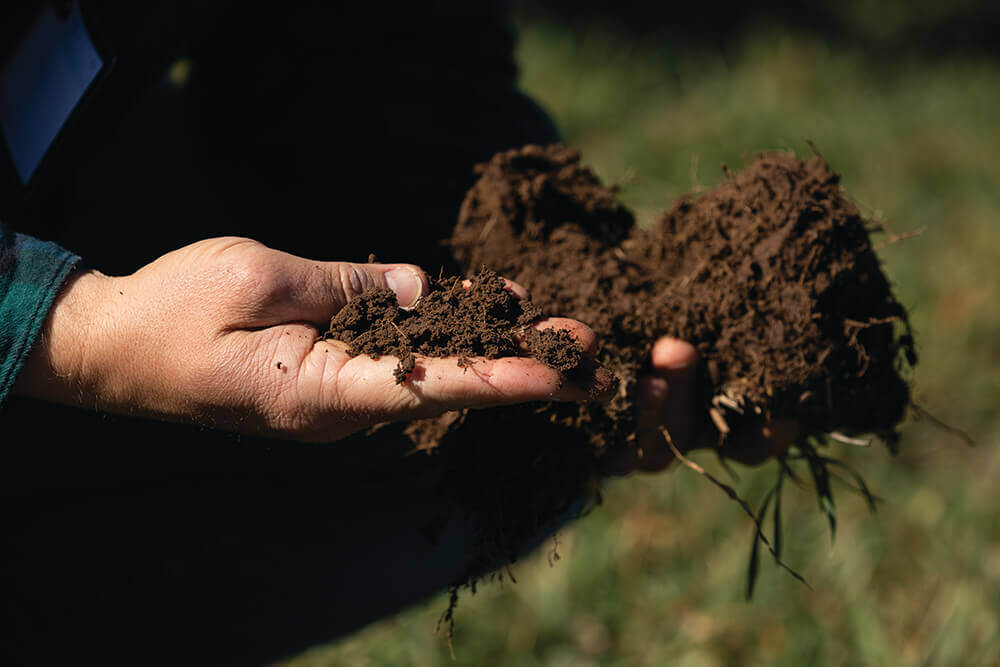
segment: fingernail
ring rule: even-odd
[[[409,308],[415,305],[422,292],[423,282],[420,276],[412,269],[404,267],[399,267],[389,271],[384,274],[386,285],[396,294],[399,305],[404,308]]]

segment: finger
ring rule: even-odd
[[[535,401],[608,401],[614,394],[618,383],[611,372],[603,368],[596,368],[591,386],[582,387],[568,381],[557,371],[534,359],[519,357],[505,357],[496,359],[472,358],[466,367],[459,367],[456,358],[418,358],[416,369],[400,387],[433,406],[444,405],[448,411],[465,407],[480,408]]]
[[[639,447],[637,453],[636,467],[647,472],[657,472],[667,467],[673,460],[673,454],[667,445],[660,430],[663,425],[663,416],[671,399],[675,400],[669,382],[664,378],[656,376],[647,376],[637,382],[637,440]]]
[[[526,300],[530,298],[527,290],[522,286],[520,284],[506,278],[501,278],[504,282],[504,289],[512,294],[520,300]],[[471,287],[472,281],[468,279],[462,281],[462,286],[467,289]]]
[[[801,432],[801,426],[798,421],[783,419],[774,419],[760,428],[760,436],[770,457],[781,453],[793,444],[798,438]]]
[[[661,433],[662,417],[668,397],[669,385],[664,378],[656,376],[647,376],[638,380],[635,388],[636,406],[636,439],[632,446],[610,456],[603,466],[603,471],[608,475],[623,476],[636,471],[656,472],[664,469],[672,462],[673,456]]]
[[[548,317],[536,321],[531,324],[532,328],[539,330],[564,330],[570,333],[582,347],[584,356],[592,357],[596,350],[597,342],[596,333],[587,325],[574,319],[557,317]],[[522,350],[530,354],[531,350],[523,336],[517,336]]]
[[[254,314],[253,326],[266,326],[293,321],[311,322],[323,326],[352,299],[373,287],[388,288],[396,294],[398,303],[404,307],[412,307],[428,290],[428,282],[425,274],[419,267],[409,264],[368,264],[344,262],[323,262],[308,260],[278,251],[270,251],[267,269],[261,272],[262,279],[270,282],[262,288],[265,296]]]
[[[758,465],[786,451],[797,439],[801,431],[800,425],[797,421],[785,419],[776,419],[767,421],[756,419],[749,419],[727,437],[727,443],[723,448],[723,455],[746,465]]]
[[[651,354],[651,363],[654,370],[661,374],[669,375],[679,371],[685,373],[692,372],[697,362],[697,352],[693,345],[685,341],[670,337],[662,337],[655,342]]]
[[[530,299],[530,295],[526,288],[525,288],[516,282],[503,277],[505,285],[505,289],[521,300],[526,300]]]
[[[697,351],[691,344],[674,338],[664,337],[655,343],[651,353],[651,360],[654,373],[665,380],[669,389],[669,397],[664,401],[661,415],[662,423],[668,430],[677,447],[683,451],[693,447],[694,425],[695,421],[694,412],[696,391]]]
[[[396,383],[392,372],[398,362],[394,357],[383,357],[377,360],[358,355],[341,364],[333,364],[326,367],[320,389],[323,401],[331,410],[368,415],[377,421],[391,421],[430,416],[461,408],[483,408],[535,401],[585,400],[591,397],[585,390],[566,384],[558,372],[533,359],[517,357],[490,359],[475,358],[466,367],[460,367],[454,358],[418,358],[417,365],[402,384]],[[317,344],[317,354],[322,353],[324,341]]]
[[[669,386],[664,378],[656,376],[647,376],[638,380],[636,387],[637,415],[637,430],[640,435],[658,433],[662,415],[668,394]]]
[[[690,440],[697,355],[696,351],[689,343],[665,336],[655,343],[651,352],[651,364],[654,374],[640,379],[636,386],[636,447],[619,455],[609,468],[613,474],[626,474],[636,469],[651,472],[657,472],[667,467],[674,458],[662,435],[661,428],[665,426],[674,440],[679,443],[686,443]]]

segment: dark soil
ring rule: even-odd
[[[634,432],[633,391],[636,380],[647,368],[650,349],[657,338],[668,334],[695,344],[703,361],[702,404],[707,427],[735,430],[748,415],[794,419],[810,434],[838,431],[846,434],[873,433],[892,443],[910,395],[897,369],[901,363],[916,363],[905,310],[895,299],[871,246],[868,229],[855,206],[842,194],[838,178],[818,156],[803,162],[790,154],[762,154],[739,175],[728,172],[724,181],[698,198],[682,198],[648,230],[635,228],[630,214],[615,201],[615,188],[604,187],[569,148],[531,146],[499,155],[479,168],[480,179],[467,195],[451,242],[455,255],[466,267],[484,264],[527,287],[535,302],[548,312],[585,321],[598,335],[597,359],[624,380],[626,390],[609,405],[552,406],[565,419],[575,421],[599,447],[624,446]]]
[[[763,153],[739,175],[728,171],[720,184],[698,197],[683,197],[648,230],[636,228],[632,215],[616,201],[616,189],[602,185],[573,150],[557,145],[508,151],[477,167],[478,181],[466,196],[450,243],[454,256],[468,272],[484,265],[529,289],[534,309],[587,322],[599,336],[595,360],[621,378],[621,389],[611,403],[555,403],[453,413],[404,427],[417,449],[443,457],[447,473],[441,488],[456,508],[479,517],[482,551],[468,578],[516,559],[525,546],[552,528],[552,519],[577,510],[578,499],[595,498],[602,458],[636,445],[634,407],[636,380],[649,371],[649,354],[655,339],[667,335],[692,342],[700,352],[699,413],[702,434],[723,453],[742,460],[742,429],[766,419],[790,419],[801,425],[801,441],[834,431],[847,436],[874,433],[895,448],[898,426],[909,403],[909,389],[899,372],[916,361],[906,313],[893,296],[869,240],[869,227],[840,189],[839,179],[818,156],[802,161],[789,154]],[[413,366],[409,350],[397,347],[402,337],[424,341],[425,328],[406,329],[410,316],[396,312],[390,317],[403,333],[376,327],[369,335],[340,320],[380,323],[396,306],[386,293],[364,306],[371,314],[348,313],[334,325],[349,328],[357,352],[400,355],[399,379]],[[437,350],[463,358],[484,352],[474,338],[494,339],[466,328],[479,314],[461,319],[462,344]],[[436,313],[448,320],[452,303],[479,297],[471,290],[463,295],[456,281],[444,281]],[[409,346],[413,352],[436,354],[420,344]],[[519,313],[503,325],[526,322]],[[493,284],[490,299],[503,292]],[[676,443],[684,450],[700,443]]]
[[[542,310],[530,301],[520,300],[505,288],[505,282],[494,272],[484,268],[465,285],[459,277],[431,279],[429,292],[411,310],[399,307],[394,293],[386,288],[372,288],[350,303],[333,318],[325,337],[348,342],[351,355],[365,354],[374,357],[389,355],[401,360],[394,373],[397,383],[403,383],[415,367],[415,354],[431,357],[457,357],[459,367],[469,367],[473,357],[497,358],[521,355],[523,347],[530,355],[566,375],[579,376],[583,370],[583,349],[567,331],[550,329],[537,330],[528,326],[542,317]]]

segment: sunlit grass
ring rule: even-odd
[[[633,181],[622,197],[648,223],[678,195],[717,182],[721,161],[739,169],[759,149],[792,149],[807,154],[810,139],[842,175],[845,188],[862,206],[897,232],[924,228],[922,235],[888,247],[881,253],[902,301],[911,308],[922,360],[914,376],[916,397],[932,413],[971,432],[979,444],[971,449],[925,421],[907,427],[899,458],[882,448],[842,451],[884,500],[874,517],[860,498],[838,489],[838,538],[833,546],[811,489],[786,488],[786,560],[809,579],[812,593],[764,558],[753,603],[742,599],[753,525],[721,492],[686,469],[608,483],[605,505],[560,535],[560,560],[550,567],[545,551],[517,565],[518,585],[488,585],[460,602],[453,664],[446,641],[433,628],[447,601],[438,598],[290,663],[296,667],[339,665],[853,665],[1000,665],[1000,512],[993,490],[1000,473],[996,442],[1000,433],[1000,225],[1000,64],[986,60],[906,60],[873,64],[838,46],[779,31],[759,32],[732,55],[675,52],[666,45],[634,44],[619,36],[535,24],[522,28],[520,54],[524,87],[550,109],[571,145],[608,181]],[[773,467],[741,469],[740,491],[756,505],[774,477]]]

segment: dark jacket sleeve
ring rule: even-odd
[[[0,223],[0,405],[2,405],[40,330],[59,290],[69,273],[81,258],[55,244],[16,233]]]

